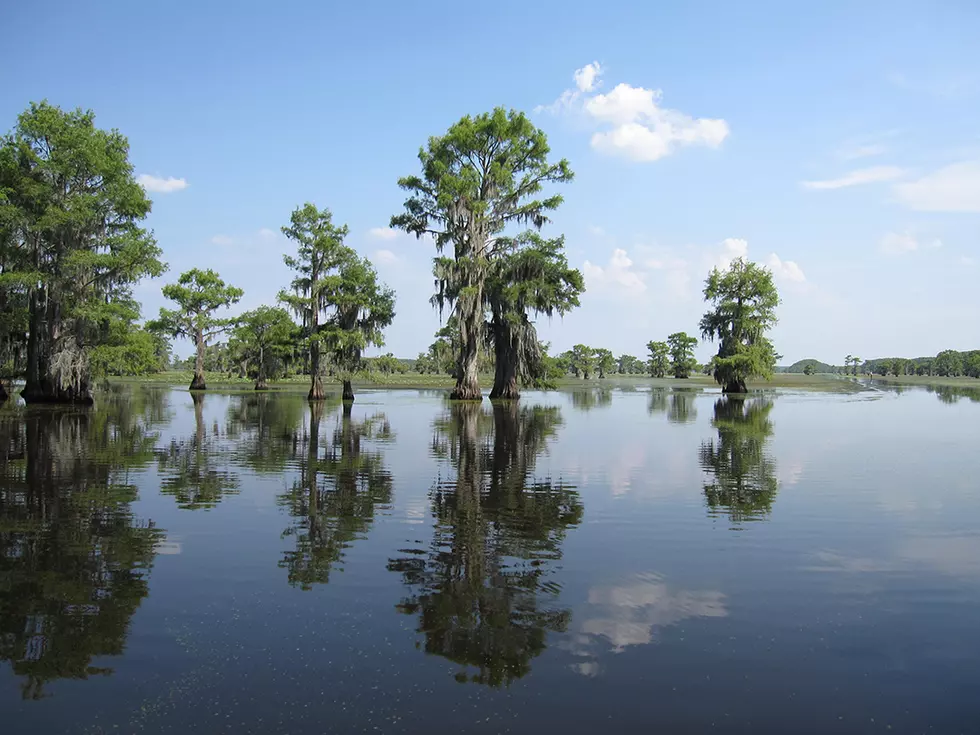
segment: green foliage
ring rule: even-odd
[[[798,361],[787,367],[783,368],[778,368],[776,372],[799,374],[805,373],[809,375],[816,373],[829,374],[835,372],[835,368],[829,364],[810,358]],[[807,366],[811,369],[810,373],[806,373]]]
[[[596,350],[583,344],[576,344],[572,349],[569,354],[570,369],[576,376],[580,376],[587,381],[595,371],[597,361]]]
[[[648,367],[651,377],[660,378],[665,377],[669,366],[669,356],[670,352],[668,344],[665,342],[649,341],[647,347],[649,352]]]
[[[92,348],[119,340],[119,319],[130,325],[139,315],[130,287],[145,276],[158,276],[166,270],[152,234],[138,225],[150,212],[150,201],[133,176],[127,139],[118,132],[97,129],[93,112],[65,111],[46,102],[34,103],[18,117],[16,128],[0,142],[0,362],[6,371],[26,376],[25,401],[89,401],[90,361]]]
[[[517,379],[529,385],[539,385],[546,378],[536,332],[530,315],[563,315],[579,304],[579,296],[584,290],[584,282],[580,271],[568,267],[563,238],[547,240],[532,232],[526,232],[510,240],[509,250],[504,239],[500,240],[501,251],[491,263],[485,291],[486,304],[490,314],[486,335],[487,344],[494,350],[495,379],[490,398],[517,398]]]
[[[644,363],[638,357],[626,354],[621,354],[616,361],[616,368],[618,373],[624,375],[636,375],[645,373],[646,369]]]
[[[232,328],[238,321],[233,318],[220,318],[215,315],[217,311],[237,303],[244,293],[242,289],[226,284],[215,271],[194,268],[181,274],[177,282],[163,287],[162,291],[164,296],[178,305],[176,310],[161,308],[158,319],[148,326],[151,330],[191,339],[196,349],[195,374],[190,389],[203,389],[205,385],[203,377],[205,348],[213,337]]]
[[[947,377],[953,377],[961,375],[963,370],[963,361],[959,353],[952,350],[945,350],[937,354],[933,366],[933,370],[937,375]]]
[[[595,368],[598,372],[598,377],[603,380],[606,376],[606,372],[611,373],[615,368],[616,362],[612,352],[607,349],[599,348],[594,351],[595,359]]]
[[[713,304],[713,309],[705,314],[700,323],[702,337],[719,342],[719,351],[713,362],[715,380],[724,386],[724,392],[746,392],[746,379],[757,376],[770,379],[778,356],[772,344],[764,334],[777,322],[775,310],[780,301],[770,271],[739,257],[723,272],[714,268],[705,282],[704,298]]]
[[[684,332],[670,334],[667,340],[670,353],[671,369],[675,378],[688,378],[692,372],[696,370],[697,362],[693,353],[694,348],[697,344],[697,339],[689,336]]]
[[[814,367],[812,363],[807,363],[805,366],[803,371],[805,375],[809,376],[814,373]]]
[[[277,307],[261,306],[257,309],[242,314],[231,335],[228,348],[235,358],[243,367],[243,372],[256,378],[256,388],[264,388],[268,378],[283,370],[286,360],[292,356],[296,344],[299,340],[299,330],[286,311]]]
[[[160,372],[166,369],[169,363],[169,344],[164,335],[139,328],[131,329],[127,326],[115,341],[104,343],[92,348],[90,352],[91,373],[95,376],[142,376]]]
[[[574,177],[566,161],[548,162],[549,148],[545,134],[534,126],[524,114],[497,108],[493,112],[461,119],[442,136],[429,138],[428,145],[420,150],[421,175],[402,178],[398,184],[409,193],[402,214],[391,217],[391,226],[421,237],[432,236],[440,255],[448,248],[452,256],[438,256],[433,263],[438,288],[432,302],[442,310],[448,305],[458,318],[459,333],[456,399],[479,399],[478,362],[486,303],[486,284],[497,259],[513,255],[521,240],[504,234],[510,228],[530,226],[539,230],[548,220],[548,213],[558,207],[562,200],[558,194],[539,198],[545,184],[567,182]],[[517,337],[528,348],[537,343],[527,329]],[[514,311],[501,307],[502,312]]]
[[[353,392],[348,396],[351,375],[360,368],[362,352],[367,346],[383,346],[383,331],[394,320],[394,292],[378,282],[374,266],[342,242],[348,233],[347,225],[334,226],[330,209],[318,210],[313,204],[307,203],[293,211],[289,226],[281,228],[284,234],[297,244],[297,257],[284,256],[285,263],[296,272],[289,291],[281,291],[278,299],[293,309],[300,318],[309,349],[312,381],[310,399],[323,399],[320,359],[321,349],[328,352],[335,367],[345,382],[345,396],[353,399]]]

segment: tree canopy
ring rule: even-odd
[[[159,318],[150,325],[152,329],[191,339],[196,349],[194,376],[190,385],[190,390],[202,390],[206,388],[204,373],[204,362],[205,348],[211,338],[232,328],[236,323],[236,319],[216,317],[216,312],[237,303],[243,295],[242,289],[226,284],[215,271],[194,268],[181,274],[177,282],[163,287],[163,295],[178,305],[176,310],[161,308]]]
[[[31,104],[18,118],[15,129],[0,141],[0,362],[8,375],[24,375],[26,382],[22,395],[26,402],[90,402],[91,352],[100,345],[119,345],[125,338],[127,329],[140,315],[130,288],[143,277],[161,275],[165,270],[156,241],[139,223],[150,213],[151,202],[133,175],[127,139],[117,131],[96,128],[94,113],[78,109],[66,112],[45,102]]]
[[[739,257],[724,271],[714,268],[705,282],[704,297],[714,307],[701,318],[700,327],[703,338],[719,341],[719,350],[712,362],[714,377],[726,393],[743,393],[747,391],[746,380],[751,377],[771,378],[778,355],[765,333],[777,322],[775,310],[779,303],[779,297],[770,271]]]
[[[489,113],[463,117],[442,136],[432,137],[419,153],[421,175],[404,177],[397,183],[409,193],[402,213],[391,217],[391,226],[420,237],[432,236],[439,254],[433,265],[438,287],[432,301],[441,309],[448,305],[457,317],[460,331],[456,388],[451,397],[464,400],[481,399],[478,377],[478,360],[486,303],[486,286],[494,261],[513,252],[517,239],[505,234],[513,228],[529,227],[540,229],[548,220],[548,214],[559,206],[563,198],[555,194],[540,197],[545,184],[571,181],[573,175],[567,161],[550,162],[546,136],[522,113],[497,108]],[[440,255],[448,248],[451,256]]]
[[[297,244],[297,256],[284,256],[285,263],[296,272],[290,290],[280,292],[279,299],[290,307],[301,319],[309,350],[311,382],[310,400],[322,400],[324,396],[320,359],[324,350],[328,352],[344,383],[343,393],[346,400],[354,400],[350,375],[359,368],[363,349],[369,345],[384,345],[383,331],[394,319],[394,291],[377,282],[377,274],[371,263],[343,243],[349,227],[333,225],[330,209],[319,210],[310,202],[292,211],[290,225],[282,228],[284,235]]]

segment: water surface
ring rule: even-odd
[[[976,474],[980,400],[951,389],[871,390],[848,395],[777,392],[730,400],[713,391],[637,388],[529,394],[518,404],[449,405],[441,392],[366,392],[347,414],[336,402],[311,409],[299,393],[190,395],[185,390],[122,388],[100,395],[95,409],[4,408],[0,414],[0,717],[4,733],[173,732],[177,733],[478,732],[969,733],[979,728],[980,490]]]

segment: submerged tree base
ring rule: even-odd
[[[351,382],[350,380],[343,380],[343,392],[342,399],[345,403],[348,402],[353,402],[355,398]]]
[[[255,385],[254,390],[259,391],[265,391],[269,389],[269,387],[265,379],[263,378],[257,380]]]
[[[63,389],[48,385],[38,386],[29,383],[20,393],[26,404],[57,404],[92,405],[94,401],[86,385],[78,389]]]
[[[482,401],[483,397],[482,392],[478,385],[464,384],[457,384],[450,396],[450,400],[469,401]]]
[[[489,396],[490,400],[518,400],[520,397],[520,393],[515,381],[501,386],[494,386]]]
[[[735,380],[726,383],[723,389],[723,393],[730,394],[744,394],[748,392],[746,384],[744,380]]]
[[[195,375],[188,389],[192,391],[201,390],[206,390],[206,384],[203,375]]]

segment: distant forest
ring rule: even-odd
[[[911,358],[889,357],[866,360],[849,355],[845,359],[845,365],[835,366],[812,359],[801,360],[787,367],[776,367],[776,372],[784,373],[872,375],[957,377],[962,376],[980,378],[980,350],[965,351],[945,350],[935,356]]]

